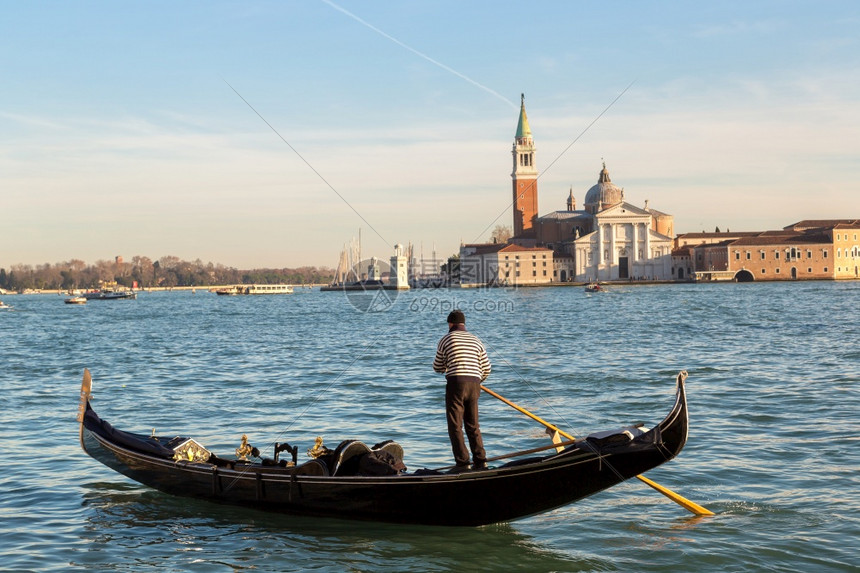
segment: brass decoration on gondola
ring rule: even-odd
[[[204,463],[209,460],[211,453],[203,446],[193,439],[189,438],[174,448],[174,460],[191,462]]]
[[[323,438],[319,435],[315,440],[314,446],[307,450],[307,455],[310,457],[315,459],[332,452],[333,451],[323,445]]]
[[[240,461],[248,461],[248,455],[252,455],[255,448],[248,443],[248,438],[246,434],[242,434],[241,443],[239,447],[235,451],[237,456]]]

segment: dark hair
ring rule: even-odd
[[[449,314],[447,318],[447,322],[453,324],[465,324],[465,316],[463,312],[459,310],[454,310]]]

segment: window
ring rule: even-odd
[[[747,251],[746,254],[746,260],[751,260],[751,252]]]
[[[807,272],[810,273],[814,272],[813,271],[811,267],[809,268],[808,268]]]
[[[780,269],[778,268],[776,268],[775,271],[776,274],[779,274],[780,273]]]
[[[766,269],[764,268],[761,269],[761,273],[762,275],[766,274]]]
[[[823,258],[827,259],[828,257],[828,253],[826,249],[824,250],[823,251]]]
[[[775,256],[775,260],[779,260],[780,258],[780,253],[778,250],[774,252]]]
[[[736,250],[735,255],[736,260],[740,260],[740,252]]]
[[[811,250],[807,250],[807,259],[811,259],[812,257],[812,252]]]
[[[533,270],[533,277],[536,277],[537,275],[537,274],[536,270]]]
[[[765,259],[766,254],[765,251],[761,251],[760,256],[761,256],[761,260],[765,260]]]

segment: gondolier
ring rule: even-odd
[[[481,383],[490,375],[491,365],[482,342],[474,335],[466,331],[464,312],[455,310],[448,315],[447,321],[449,330],[447,334],[440,339],[433,364],[433,371],[445,374],[447,382],[446,387],[446,412],[448,431],[456,464],[451,472],[461,472],[470,469],[486,469],[486,457],[479,426],[478,403],[481,392]],[[466,448],[463,433],[464,426],[470,448]],[[472,465],[470,466],[469,449],[472,455]]]

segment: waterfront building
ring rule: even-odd
[[[673,277],[677,280],[735,280],[735,273],[729,270],[728,263],[729,259],[728,252],[729,245],[738,239],[757,236],[759,232],[717,232],[688,233],[676,236],[674,243],[675,247],[672,252]]]
[[[756,280],[802,279],[822,279],[833,278],[833,243],[825,232],[768,231],[755,236],[741,238],[728,244],[728,269],[739,282],[746,282]]]
[[[860,277],[860,220],[839,219],[835,220],[804,220],[779,230],[737,233],[694,233],[679,235],[675,241],[676,247],[673,253],[673,268],[676,278],[683,278],[682,272],[689,278],[692,265],[692,278],[702,281],[723,280],[748,281],[769,280],[836,279],[856,279]]]
[[[834,244],[835,258],[834,262],[835,270],[834,279],[860,279],[860,220],[852,222],[842,222],[835,225],[832,230]]]
[[[512,286],[545,284],[553,282],[554,265],[553,250],[543,247],[528,247],[516,244],[502,243],[460,245],[459,273],[460,285],[465,287],[486,286]]]

